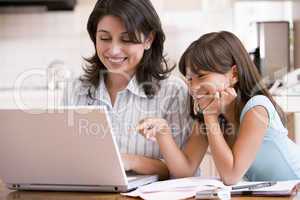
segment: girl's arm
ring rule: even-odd
[[[139,131],[145,136],[149,138],[155,137],[160,147],[160,150],[162,154],[166,164],[168,167],[170,175],[177,178],[193,176],[198,168],[200,163],[204,156],[207,150],[208,144],[207,138],[201,129],[199,123],[195,122],[193,126],[192,133],[189,138],[182,152],[178,147],[172,137],[171,131],[168,126],[166,120],[160,119],[148,118],[142,122],[139,126]],[[149,130],[149,126],[151,127]]]
[[[233,146],[232,151],[224,139],[223,134],[220,128],[217,117],[214,115],[204,115],[205,124],[206,124],[208,128],[207,131],[208,139],[214,161],[217,169],[224,183],[228,185],[234,184],[239,181],[246,172],[252,163],[255,159],[257,153],[262,143],[264,135],[268,126],[268,120],[269,120],[267,111],[264,107],[260,106],[255,106],[246,113],[240,125],[240,126],[237,138]]]

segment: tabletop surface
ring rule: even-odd
[[[38,200],[42,199],[53,200],[139,200],[139,198],[132,198],[119,195],[121,194],[103,193],[94,193],[72,192],[24,192],[8,190],[0,180],[0,200]],[[290,197],[234,197],[231,199],[236,200],[290,200],[300,200],[300,195],[296,195],[298,196]]]

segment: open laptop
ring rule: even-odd
[[[16,190],[43,190],[66,191],[85,191],[108,192],[125,192],[136,188],[141,185],[148,184],[157,180],[159,176],[155,175],[149,176],[137,175],[133,177],[127,177],[123,165],[117,145],[112,132],[111,124],[108,117],[106,109],[102,107],[69,107],[52,110],[32,110],[4,109],[0,110],[0,120],[1,124],[0,129],[0,179],[5,182],[8,188]]]

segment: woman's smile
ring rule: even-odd
[[[129,58],[127,57],[106,57],[106,58],[109,62],[110,63],[114,65],[120,65],[125,63],[125,61]]]

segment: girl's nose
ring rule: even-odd
[[[194,86],[196,85],[188,84],[189,91],[192,96],[196,94],[198,92],[199,88],[197,87]]]
[[[194,90],[199,88],[199,84],[196,84],[195,81],[192,80],[194,79],[190,80],[186,83],[189,83],[187,84],[190,89],[190,90]]]

